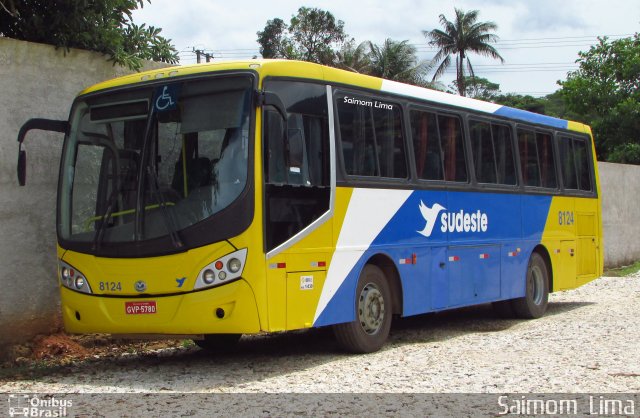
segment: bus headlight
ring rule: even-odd
[[[70,265],[60,260],[59,261],[59,276],[62,286],[72,290],[84,293],[91,294],[92,292],[91,288],[86,277],[86,276]]]
[[[85,281],[84,277],[80,276],[76,278],[75,282],[75,286],[77,289],[81,289],[84,287]]]
[[[215,280],[215,274],[213,270],[209,269],[208,269],[204,271],[203,275],[203,279],[206,284],[212,284]]]
[[[241,261],[236,258],[232,258],[228,261],[227,266],[228,270],[232,273],[236,273],[241,269],[242,265]]]
[[[194,290],[203,288],[216,286],[221,284],[230,282],[241,277],[246,261],[247,247],[219,258],[213,261],[202,269],[197,278]]]

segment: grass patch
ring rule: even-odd
[[[621,277],[630,275],[640,271],[640,260],[630,265],[604,271],[604,276],[613,277]]]

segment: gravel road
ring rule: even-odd
[[[347,355],[339,352],[329,330],[325,329],[243,338],[236,352],[227,355],[211,356],[195,347],[167,349],[150,354],[125,356],[112,360],[86,362],[67,367],[42,370],[38,377],[15,380],[0,379],[0,392],[19,393],[160,393],[179,394],[187,392],[214,393],[521,393],[541,392],[548,393],[584,392],[589,393],[640,392],[640,350],[637,345],[640,334],[640,273],[622,278],[604,277],[578,289],[552,294],[547,315],[539,320],[497,320],[489,305],[395,320],[389,342],[380,352],[368,355]]]

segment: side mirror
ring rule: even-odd
[[[21,149],[20,149],[18,154],[17,171],[18,181],[20,186],[24,186],[26,183],[26,151]]]
[[[35,129],[63,133],[67,133],[69,125],[67,121],[63,121],[46,119],[35,118],[29,120],[23,124],[19,131],[17,140],[19,144],[19,150],[17,166],[17,173],[19,185],[24,186],[26,182],[26,151],[22,149],[22,144],[28,131]]]

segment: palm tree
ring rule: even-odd
[[[493,22],[477,22],[478,10],[466,12],[455,8],[456,17],[454,22],[449,21],[443,14],[439,16],[440,22],[445,30],[436,29],[429,31],[423,31],[423,35],[429,40],[429,45],[438,47],[439,49],[433,60],[434,63],[440,63],[435,73],[432,82],[440,77],[451,64],[451,56],[455,54],[457,75],[456,80],[458,91],[461,96],[465,96],[465,63],[471,78],[474,78],[474,71],[467,54],[471,52],[497,59],[504,63],[504,60],[491,44],[499,39],[496,34],[488,33],[497,29],[497,25]]]
[[[363,42],[356,46],[354,38],[349,41],[344,43],[340,50],[336,54],[337,58],[336,67],[359,73],[368,74],[370,70],[371,64],[367,48],[369,43]]]
[[[413,84],[424,85],[424,76],[429,67],[427,63],[423,61],[419,61],[416,54],[416,49],[413,45],[409,44],[407,40],[398,42],[391,39],[386,39],[382,45],[376,45],[369,41],[369,58],[371,67],[369,74],[391,80]]]

